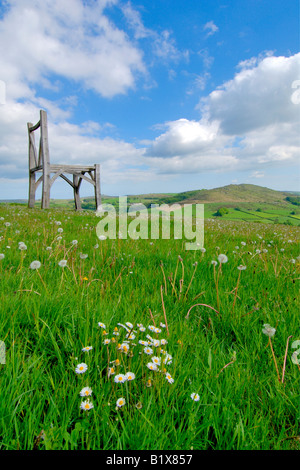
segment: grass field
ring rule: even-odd
[[[240,211],[231,210],[238,220],[226,220],[226,216],[205,221],[205,250],[185,251],[184,240],[166,240],[98,239],[95,230],[98,220],[92,211],[75,212],[67,209],[40,210],[2,204],[0,208],[0,259],[1,305],[0,338],[2,345],[0,420],[0,450],[91,450],[300,450],[300,433],[299,296],[299,227],[280,224],[245,222]],[[267,210],[256,215],[272,217]]]

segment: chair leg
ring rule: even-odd
[[[80,185],[82,180],[77,175],[73,175],[73,183],[74,193],[75,209],[77,210],[81,210],[81,202],[79,192]]]
[[[101,200],[100,181],[100,164],[96,164],[95,167],[95,195],[96,211],[101,204]]]
[[[42,209],[48,209],[50,206],[50,175],[47,166],[45,165],[43,169],[42,196],[42,201],[41,205]]]
[[[36,183],[36,177],[35,172],[29,172],[29,195],[28,206],[29,208],[33,208],[35,205],[35,201]]]

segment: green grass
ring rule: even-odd
[[[205,222],[205,251],[185,251],[184,240],[97,240],[95,229],[98,220],[92,211],[76,212],[64,209],[32,210],[19,206],[1,205],[0,211],[0,252],[6,256],[0,260],[0,338],[6,345],[6,364],[0,364],[1,397],[0,406],[0,450],[69,450],[97,449],[114,450],[279,450],[299,449],[300,389],[300,368],[292,362],[293,342],[300,339],[299,322],[299,227],[232,221],[221,218]],[[153,353],[163,361],[165,350],[173,361],[160,367],[161,372],[148,370],[147,364],[152,357],[144,353],[139,340],[146,340],[149,334],[155,339],[165,339],[168,344],[153,347]],[[107,372],[117,358],[121,361],[115,373],[134,372],[136,379],[117,384]],[[136,337],[130,341],[129,354],[117,349],[126,338],[127,331],[117,323],[132,322]],[[93,410],[80,410],[80,390],[86,386],[92,387]],[[268,337],[261,331],[265,322],[276,328],[276,334],[271,338],[279,374],[279,380]],[[228,255],[228,262],[214,267],[211,263],[220,253]],[[88,370],[80,375],[75,373],[76,365],[83,362],[88,365]],[[154,324],[158,327],[164,323],[160,333],[151,332],[147,327]],[[29,269],[33,260],[42,262],[39,270]],[[116,410],[116,401],[125,397],[126,404]],[[61,268],[58,264],[61,259],[67,259],[67,267]],[[168,383],[163,366],[175,381]],[[200,401],[192,401],[191,393],[199,393]],[[27,244],[27,250],[20,251],[19,242]],[[107,336],[97,322],[104,322]],[[86,345],[94,348],[88,352],[81,351]],[[241,265],[247,266],[243,272],[236,269]],[[140,322],[147,330],[139,331]],[[114,335],[114,327],[118,328],[119,336]],[[89,256],[81,260],[80,252]],[[104,339],[112,340],[106,346]]]

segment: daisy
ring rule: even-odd
[[[128,353],[129,349],[129,345],[127,343],[123,343],[117,348],[123,352]]]
[[[153,371],[157,371],[158,367],[157,369],[157,365],[151,362],[149,363],[147,363],[147,367],[151,370]]]
[[[149,347],[145,347],[144,349],[144,353],[148,355],[152,355],[153,353],[153,349],[152,349]]]
[[[126,375],[122,374],[117,374],[114,378],[114,382],[119,383],[124,383],[127,379]]]
[[[104,339],[103,344],[106,345],[110,343],[112,341],[109,339]]]
[[[92,409],[94,407],[92,403],[87,400],[88,401],[85,401],[81,402],[80,408],[87,411],[88,410]]]
[[[98,326],[101,328],[105,329],[106,327],[104,323],[100,322],[98,322]]]
[[[195,393],[192,393],[191,396],[192,400],[195,401],[199,401],[200,399],[200,398],[199,394]]]
[[[85,372],[88,368],[86,364],[84,363],[80,363],[82,364],[78,364],[75,370],[75,371],[77,374],[81,374]]]
[[[83,350],[81,351],[86,352],[91,350],[94,348],[92,346],[88,346],[81,349]]]
[[[152,362],[158,366],[161,364],[161,358],[154,356],[152,358]]]
[[[127,372],[126,375],[127,380],[130,381],[135,379],[135,374],[132,372]]]
[[[118,407],[121,407],[125,405],[126,403],[125,399],[123,398],[119,398],[116,403],[117,408]]]
[[[92,389],[89,387],[84,387],[80,392],[80,396],[84,397],[85,396],[91,396],[92,392]]]
[[[169,373],[166,373],[166,378],[169,383],[174,383],[174,379],[172,377]]]

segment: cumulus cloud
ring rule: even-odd
[[[296,164],[299,157],[299,132],[300,118],[299,107],[291,101],[292,85],[299,74],[300,62],[300,53],[290,57],[277,57],[267,54],[266,58],[261,56],[239,64],[238,71],[232,80],[228,81],[209,94],[197,107],[203,112],[199,122],[183,119],[166,123],[166,130],[149,144],[144,156],[150,160],[152,159],[160,172],[199,172],[205,169],[221,171],[253,169],[257,175],[262,173],[257,168],[277,165]]]
[[[2,49],[0,61],[1,78],[6,82],[8,96],[15,99],[22,97],[30,98],[34,96],[33,85],[53,86],[49,80],[49,75],[73,80],[96,92],[105,97],[110,97],[127,92],[127,90],[134,87],[137,74],[146,73],[141,51],[131,43],[124,31],[117,28],[105,15],[104,9],[117,2],[112,0],[84,3],[79,0],[72,0],[72,9],[69,0],[9,0],[7,11],[0,22],[0,42],[7,46]]]

